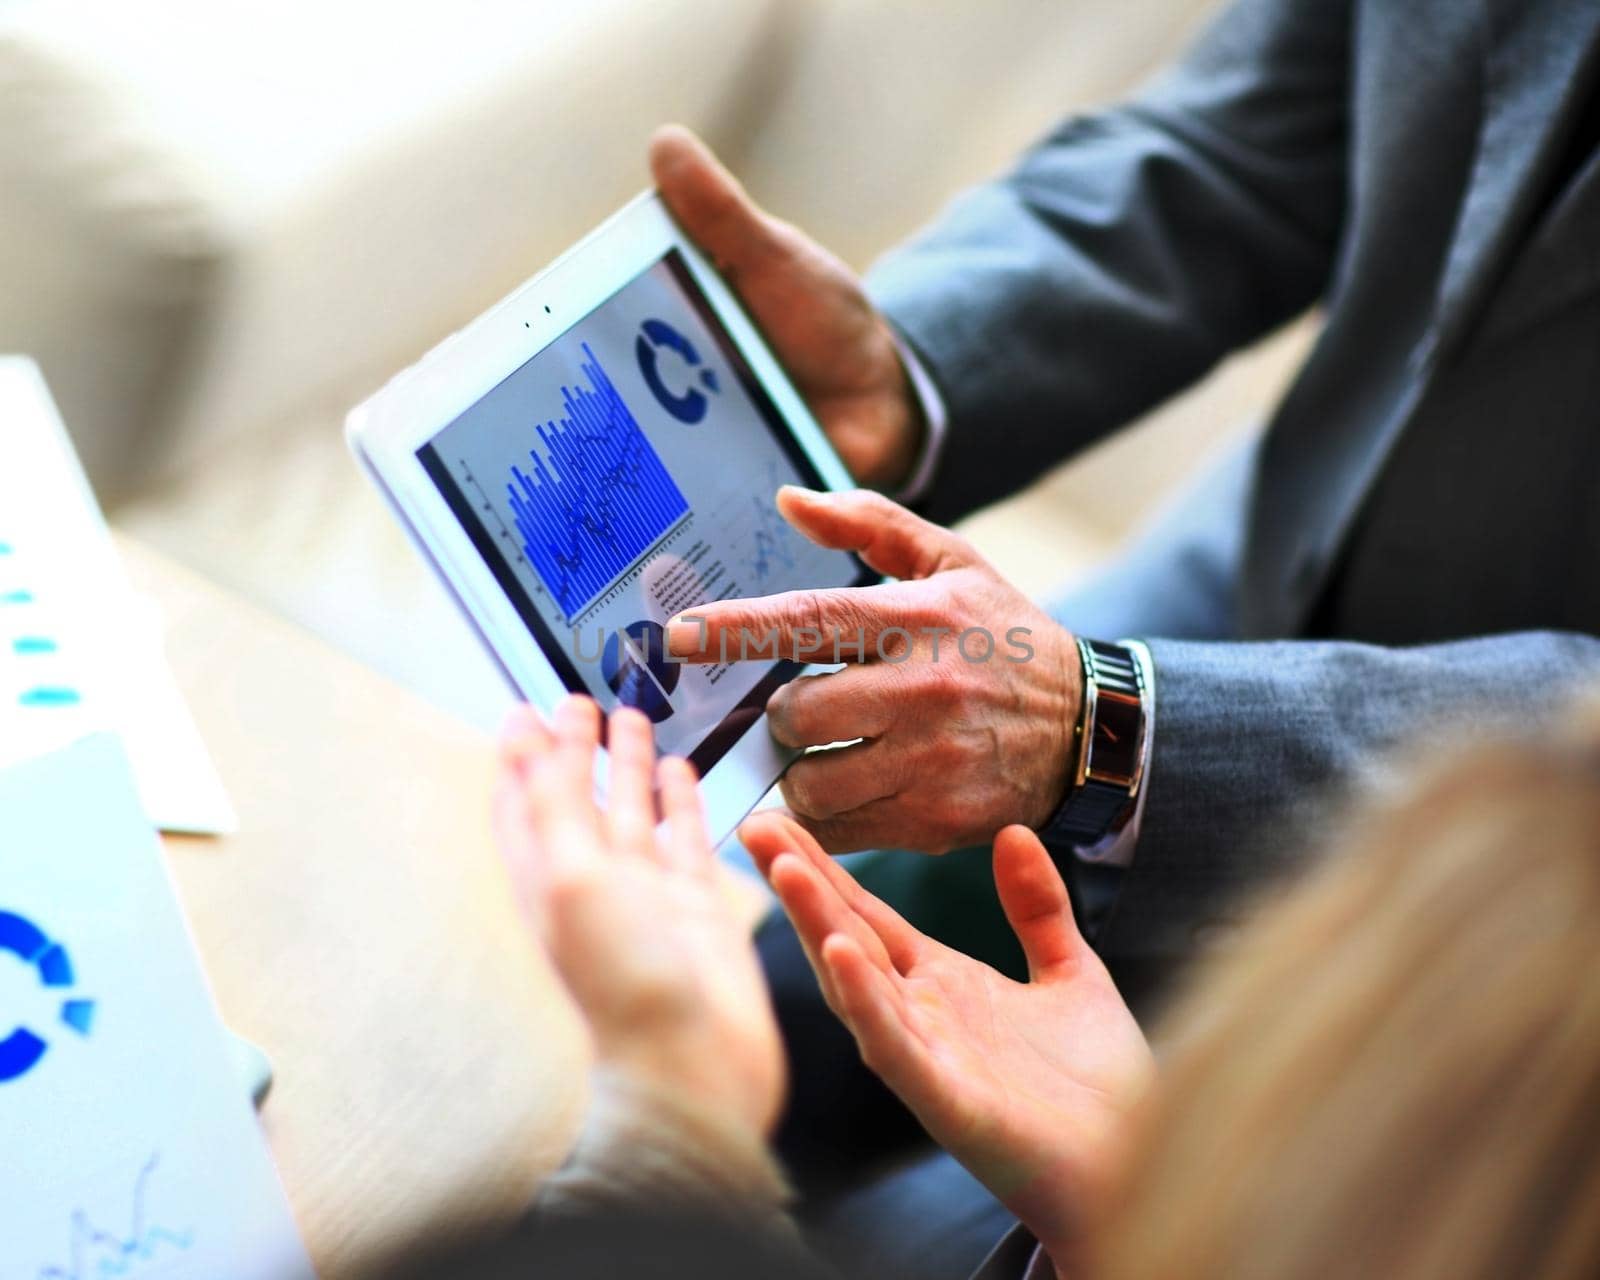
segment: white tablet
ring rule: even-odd
[[[700,770],[712,832],[721,840],[752,808],[792,758],[767,732],[763,707],[776,687],[807,669],[788,660],[693,666],[667,660],[661,627],[669,618],[707,601],[877,580],[854,556],[810,544],[778,517],[773,495],[784,482],[840,490],[852,483],[803,401],[731,292],[651,194],[637,198],[547,269],[390,382],[348,417],[350,443],[521,696],[547,711],[569,690],[589,693],[607,710],[625,702],[651,716],[660,751],[687,756]]]

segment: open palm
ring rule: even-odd
[[[1128,1112],[1146,1089],[1154,1068],[1144,1039],[1105,968],[1075,928],[1067,892],[1045,849],[1027,828],[1009,826],[994,841],[994,872],[1001,903],[1027,957],[1031,980],[1022,984],[924,935],[854,881],[805,831],[782,814],[767,812],[750,819],[740,833],[793,921],[830,1005],[854,1034],[865,1062],[901,1097],[933,1136],[993,1191],[1048,1246],[1072,1239],[1084,1205],[1100,1194]]]
[[[497,837],[532,930],[585,1017],[600,1064],[661,1090],[720,1109],[761,1136],[769,1131],[781,1106],[785,1071],[778,1031],[747,925],[720,881],[692,766],[680,758],[656,759],[650,723],[639,711],[620,707],[608,721],[609,795],[603,808],[595,803],[593,780],[601,733],[601,712],[588,698],[569,698],[548,724],[531,708],[521,708],[507,726],[495,812]]]

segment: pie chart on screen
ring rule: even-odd
[[[608,636],[602,657],[602,674],[608,686],[622,704],[643,711],[652,722],[660,723],[673,714],[670,697],[681,675],[680,665],[667,660],[664,628],[652,620],[639,620]]]

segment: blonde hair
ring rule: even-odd
[[[1290,898],[1256,917],[1236,948],[1216,960],[1168,1025],[1163,1084],[1141,1119],[1123,1194],[1094,1238],[1095,1280],[1270,1280],[1355,1276],[1402,1280],[1600,1276],[1600,714],[1555,739],[1485,746],[1424,782],[1410,800],[1373,811]]]

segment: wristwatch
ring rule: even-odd
[[[1142,777],[1147,719],[1147,697],[1142,666],[1133,652],[1124,646],[1080,638],[1076,639],[1083,664],[1083,691],[1075,732],[1076,764],[1073,779],[1060,807],[1039,833],[1049,843],[1086,847],[1100,843],[1137,797]]]

